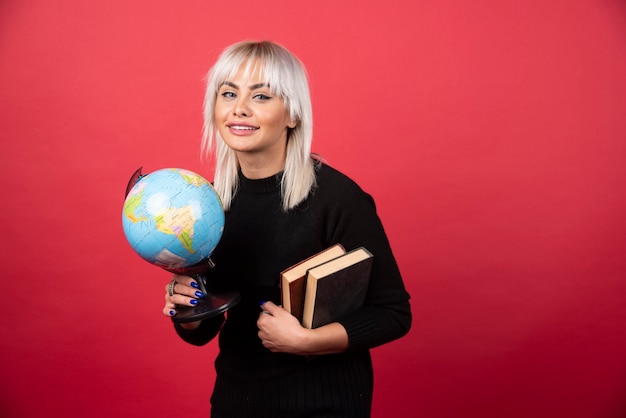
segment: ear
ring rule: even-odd
[[[290,120],[289,124],[288,125],[287,124],[288,128],[292,129],[296,127],[298,123],[298,121],[296,120]]]

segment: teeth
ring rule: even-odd
[[[256,129],[254,127],[242,126],[231,126],[232,129],[239,130],[252,130]]]

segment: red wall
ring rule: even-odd
[[[216,344],[197,349],[180,342],[160,312],[167,274],[134,256],[121,233],[121,207],[127,178],[141,164],[148,171],[175,165],[211,174],[198,158],[203,75],[225,45],[248,38],[280,41],[302,58],[310,72],[316,123],[314,150],[358,181],[375,198],[412,296],[415,324],[408,337],[374,351],[376,374],[374,417],[615,418],[626,416],[626,187],[626,5],[620,0],[343,2],[331,0],[210,2],[206,1],[0,1],[0,107],[2,224],[0,262],[3,295],[0,343],[0,414],[4,417],[208,417]]]

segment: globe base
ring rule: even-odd
[[[186,323],[198,321],[210,318],[218,315],[235,306],[240,301],[240,294],[234,291],[217,294],[207,293],[204,298],[198,300],[198,304],[195,306],[176,306],[177,314],[171,318],[174,323]]]
[[[226,291],[218,293],[210,291],[207,286],[207,277],[197,272],[213,268],[215,265],[211,259],[208,258],[202,262],[180,271],[165,269],[169,271],[178,274],[191,275],[195,280],[199,289],[205,296],[200,299],[196,299],[199,303],[194,306],[188,306],[176,305],[177,314],[171,318],[174,323],[186,323],[198,321],[210,318],[220,314],[235,306],[240,300],[240,294],[235,291]]]

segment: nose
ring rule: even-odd
[[[233,108],[233,113],[235,116],[242,117],[246,117],[250,115],[250,110],[245,99],[246,98],[240,98],[235,104]]]

